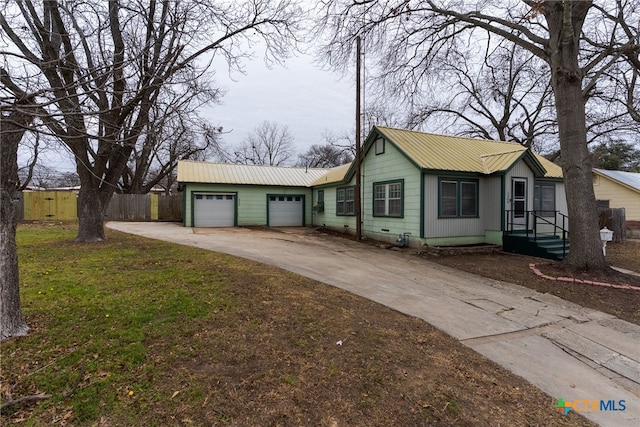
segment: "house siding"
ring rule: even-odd
[[[356,220],[354,215],[336,215],[336,192],[337,188],[355,185],[355,177],[350,183],[342,184],[334,186],[330,186],[321,188],[315,188],[313,191],[313,203],[316,203],[318,199],[318,191],[324,191],[324,212],[313,212],[313,220],[312,224],[316,226],[322,226],[333,229],[347,232],[355,234],[356,226]]]
[[[399,235],[409,234],[409,243],[413,246],[421,246],[420,233],[421,201],[421,171],[392,144],[387,141],[385,145],[385,150],[383,154],[376,155],[373,149],[369,150],[362,165],[362,191],[363,235],[377,240],[394,243]],[[402,217],[391,217],[373,216],[374,184],[392,181],[403,181],[403,198]]]
[[[424,174],[424,236],[427,244],[436,245],[449,245],[483,243],[497,243],[501,238],[501,225],[502,207],[501,203],[502,191],[502,180],[500,176],[492,177],[474,177],[449,175],[445,178],[477,180],[478,184],[478,218],[440,218],[438,212],[439,194],[438,187],[439,179],[446,176]]]
[[[305,200],[304,205],[304,218],[305,224],[311,224],[311,188],[295,187],[232,185],[198,184],[187,184],[184,193],[184,225],[188,227],[193,226],[193,193],[206,192],[232,193],[236,195],[236,221],[238,226],[262,226],[267,225],[267,195],[281,195],[304,196]]]
[[[610,208],[625,208],[625,212],[626,220],[633,221],[640,221],[640,194],[613,181],[603,176],[594,175],[594,191],[597,200],[610,200]]]

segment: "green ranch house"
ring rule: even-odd
[[[506,250],[522,251],[516,237],[529,242],[544,235],[557,239],[567,227],[566,216],[567,209],[561,168],[519,144],[441,135],[376,126],[370,132],[362,148],[361,179],[362,235],[372,239],[414,247],[480,244],[504,244]],[[319,226],[355,233],[355,162],[330,169],[316,169],[207,163],[203,162],[181,161],[178,166],[178,181],[184,196],[184,227],[224,227],[258,225],[275,226]]]

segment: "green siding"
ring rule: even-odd
[[[425,243],[430,246],[452,246],[471,245],[487,243],[484,235],[480,235],[478,236],[453,236],[449,237],[429,238],[424,239]]]
[[[205,184],[186,184],[184,192],[185,198],[184,225],[188,227],[193,226],[193,211],[192,194],[199,192],[221,192],[236,193],[236,226],[262,226],[267,225],[267,194],[290,195],[294,196],[303,195],[305,200],[304,213],[305,217],[304,220],[305,224],[310,224],[312,207],[311,198],[311,189],[302,187],[255,186],[249,185],[227,185]]]
[[[421,197],[421,172],[412,162],[391,143],[387,141],[384,154],[375,155],[372,149],[367,154],[362,166],[363,177],[362,182],[363,195],[362,199],[363,225],[363,235],[382,241],[395,242],[399,234],[411,233],[409,237],[411,244],[415,246],[420,237]],[[373,217],[373,193],[374,183],[394,181],[403,180],[403,205],[401,218],[391,217]]]
[[[346,231],[352,234],[355,234],[356,228],[356,221],[355,216],[336,215],[336,192],[337,188],[346,186],[355,185],[355,177],[348,183],[342,183],[339,185],[319,188],[324,191],[324,212],[313,212],[313,220],[312,224],[316,226],[324,226],[335,230]],[[313,194],[314,203],[316,203],[318,196],[318,189],[314,189]]]

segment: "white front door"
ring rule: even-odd
[[[511,201],[511,219],[514,229],[523,229],[526,227],[527,211],[526,213],[527,205],[527,180],[523,178],[512,178],[512,187],[511,192],[512,196]]]

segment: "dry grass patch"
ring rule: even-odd
[[[92,245],[73,244],[74,228],[22,225],[19,230],[22,291],[25,316],[33,330],[29,336],[2,343],[1,400],[40,393],[54,395],[49,400],[10,407],[2,413],[2,424],[51,425],[220,425],[301,426],[476,425],[499,426],[591,425],[573,412],[565,417],[553,409],[555,400],[429,325],[349,293],[279,269],[225,255],[109,232],[107,243]]]

